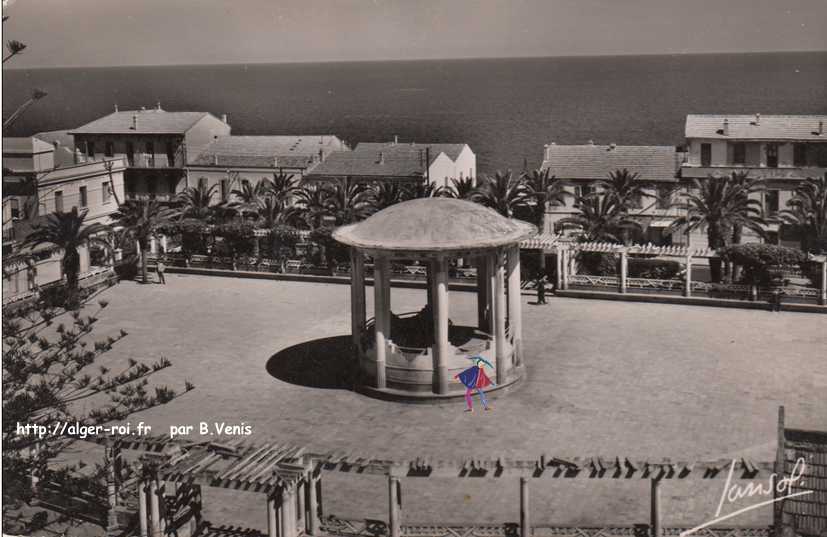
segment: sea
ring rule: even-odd
[[[160,105],[166,110],[195,110],[227,115],[234,134],[337,134],[352,144],[362,141],[391,141],[397,135],[400,141],[468,143],[476,154],[479,173],[537,168],[542,162],[544,145],[594,143],[682,145],[685,116],[691,113],[751,114],[827,114],[827,52],[783,53],[572,57],[407,61],[33,69],[4,69],[2,116],[7,117],[35,86],[48,92],[3,136],[24,136],[47,130],[74,128],[113,111],[116,104],[123,110]]]

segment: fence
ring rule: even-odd
[[[824,256],[812,258],[821,266],[821,287],[811,287],[803,285],[787,285],[777,288],[736,283],[715,283],[692,280],[693,261],[697,259],[707,260],[719,257],[713,249],[692,249],[685,247],[658,247],[650,245],[634,245],[628,246],[606,243],[558,243],[553,246],[557,256],[557,289],[568,290],[573,287],[582,289],[613,290],[620,294],[632,292],[680,295],[687,297],[700,296],[751,301],[781,299],[793,302],[827,305],[827,260]],[[684,266],[683,275],[673,279],[628,277],[629,258],[633,255],[681,260]],[[619,255],[619,276],[577,274],[577,252],[613,253]],[[788,275],[792,277],[802,277],[801,271],[790,270]]]

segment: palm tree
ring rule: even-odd
[[[177,215],[181,218],[192,218],[201,220],[205,222],[209,222],[215,217],[215,207],[212,203],[212,198],[217,186],[214,184],[208,187],[202,182],[196,186],[188,188],[178,194],[178,201],[182,204]]]
[[[411,184],[405,185],[404,189],[404,199],[407,200],[434,197],[439,194],[439,190],[434,183],[430,182],[424,178]]]
[[[285,206],[298,188],[298,181],[293,174],[275,173],[273,179],[269,181],[269,194],[273,195],[279,203]]]
[[[580,214],[563,218],[557,222],[564,228],[575,228],[581,230],[581,238],[586,242],[596,241],[621,243],[623,234],[628,230],[641,230],[642,226],[624,212],[616,198],[609,196],[597,196],[589,195],[575,198],[578,206]]]
[[[534,203],[532,219],[541,234],[545,231],[546,212],[549,204],[564,204],[567,197],[572,195],[565,188],[565,182],[550,174],[550,169],[535,170],[530,173],[524,172],[522,178]],[[546,273],[546,262],[545,251],[541,248],[539,252],[539,271],[540,277]]]
[[[440,195],[451,198],[460,199],[469,199],[474,191],[475,188],[474,181],[471,177],[466,177],[468,178],[451,179],[452,184],[444,188],[440,189]]]
[[[151,238],[159,225],[167,221],[172,214],[172,211],[163,207],[154,199],[147,200],[128,200],[113,213],[111,217],[116,226],[120,226],[124,228],[127,236],[137,242],[141,260],[141,276],[143,284],[148,281],[147,270],[147,252]]]
[[[84,225],[88,210],[79,211],[74,207],[68,212],[57,211],[46,216],[45,221],[40,222],[33,225],[33,230],[23,242],[23,246],[27,246],[33,248],[43,244],[51,244],[63,250],[64,254],[61,263],[62,271],[66,278],[66,287],[68,294],[69,304],[74,304],[77,296],[80,266],[80,255],[78,251],[80,247],[94,243],[98,243],[109,247],[108,240],[96,237],[98,234],[111,231],[110,227],[99,223]]]
[[[764,227],[767,223],[762,217],[760,202],[748,198],[747,184],[732,181],[730,178],[724,179],[709,177],[704,179],[694,179],[692,189],[684,194],[685,202],[674,202],[673,206],[686,208],[687,214],[674,220],[666,230],[669,235],[683,229],[687,234],[696,229],[706,229],[709,247],[716,249],[722,248],[729,243],[736,225],[751,230],[762,237],[767,237]],[[710,259],[711,278],[718,284],[722,279],[721,258],[715,257]]]
[[[814,253],[821,253],[827,251],[827,173],[823,177],[815,178],[808,178],[803,181],[795,188],[793,197],[787,204],[790,209],[783,210],[779,215],[784,223],[790,224],[798,227],[801,232],[801,246],[802,250]]]
[[[272,182],[267,178],[262,178],[253,185],[248,181],[242,181],[240,189],[233,189],[230,193],[235,197],[227,206],[234,209],[241,215],[249,213],[257,214],[260,202],[272,193]]]
[[[531,193],[521,178],[514,178],[510,169],[506,173],[497,172],[493,178],[485,176],[481,176],[481,183],[471,195],[471,200],[494,209],[502,215],[508,218],[512,218],[517,210],[530,208]]]
[[[593,185],[601,189],[601,194],[607,196],[614,198],[619,209],[628,213],[628,210],[633,208],[637,200],[646,197],[654,197],[652,194],[646,191],[640,181],[638,180],[639,174],[630,172],[629,170],[624,168],[610,173],[607,179],[598,180]]]
[[[362,220],[377,210],[373,191],[364,184],[346,180],[327,186],[328,195],[326,199],[326,205],[328,209],[328,214],[334,218],[337,226],[349,224]]]
[[[395,181],[380,181],[371,186],[375,207],[378,211],[405,200],[405,195],[404,189],[400,187],[399,183]]]
[[[748,172],[733,172],[729,179],[732,184],[742,190],[742,195],[749,198],[749,194],[761,191],[765,189],[765,184],[763,180],[759,179],[753,179],[748,176]],[[743,226],[736,222],[733,227],[732,244],[740,244],[743,233]]]
[[[301,212],[306,227],[313,229],[320,227],[325,217],[329,215],[328,200],[329,192],[324,186],[318,183],[310,183],[298,188],[295,192],[295,205]]]

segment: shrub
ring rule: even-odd
[[[792,248],[770,244],[751,243],[730,246],[720,250],[721,258],[744,268],[743,280],[747,282],[757,284],[767,283],[772,279],[767,269],[772,266],[802,267],[808,261],[805,252]]]
[[[616,276],[619,272],[619,256],[613,253],[591,252],[581,252],[577,253],[577,259],[580,267],[578,273],[596,276]]]
[[[681,272],[682,268],[681,264],[675,260],[629,258],[628,265],[628,276],[636,278],[661,279],[669,280],[675,277]]]

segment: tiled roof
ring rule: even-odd
[[[467,144],[438,143],[424,144],[420,143],[388,142],[362,142],[357,145],[357,150],[377,151],[393,151],[401,148],[414,149],[418,151],[430,148],[431,160],[435,159],[440,153],[444,153],[455,162]]]
[[[45,142],[35,137],[4,137],[2,140],[2,150],[3,154],[13,154],[28,155],[52,151],[54,147],[49,143]]]
[[[799,534],[817,536],[827,531],[827,432],[785,429],[784,434],[785,475],[790,476],[797,460],[803,459],[804,463],[801,483],[794,486],[792,492],[812,491],[808,494],[786,499],[782,505],[783,512],[782,519],[784,523],[788,523],[790,518],[794,519],[792,525]]]
[[[141,133],[164,134],[183,134],[209,113],[205,112],[169,112],[155,108],[142,110],[122,111],[115,112],[70,131],[71,134],[118,134]],[[133,129],[133,116],[137,116],[137,129]]]
[[[342,176],[365,177],[423,177],[426,171],[426,154],[432,163],[442,152],[450,158],[455,159],[466,145],[462,144],[418,144],[388,142],[390,143],[359,143],[353,151],[331,155],[327,160],[316,167],[309,176]]]
[[[345,149],[345,145],[338,137],[331,135],[301,135],[297,136],[221,136],[204,149],[191,164],[195,166],[244,167],[262,167],[266,168],[285,167],[305,168],[319,160],[319,152],[323,151],[325,155]]]
[[[734,140],[739,139],[778,140],[827,141],[827,115],[728,115],[705,114],[701,115],[688,115],[686,120],[685,133],[686,138],[701,138]],[[728,124],[728,135],[724,134],[724,119]],[[821,134],[819,134],[819,125],[821,121]]]
[[[546,153],[542,168],[551,170],[551,174],[562,179],[573,179],[594,180],[605,179],[610,173],[624,168],[633,173],[638,173],[640,181],[677,181],[676,176],[683,153],[677,153],[675,146],[629,146],[581,145],[561,145],[551,144],[546,147]]]

